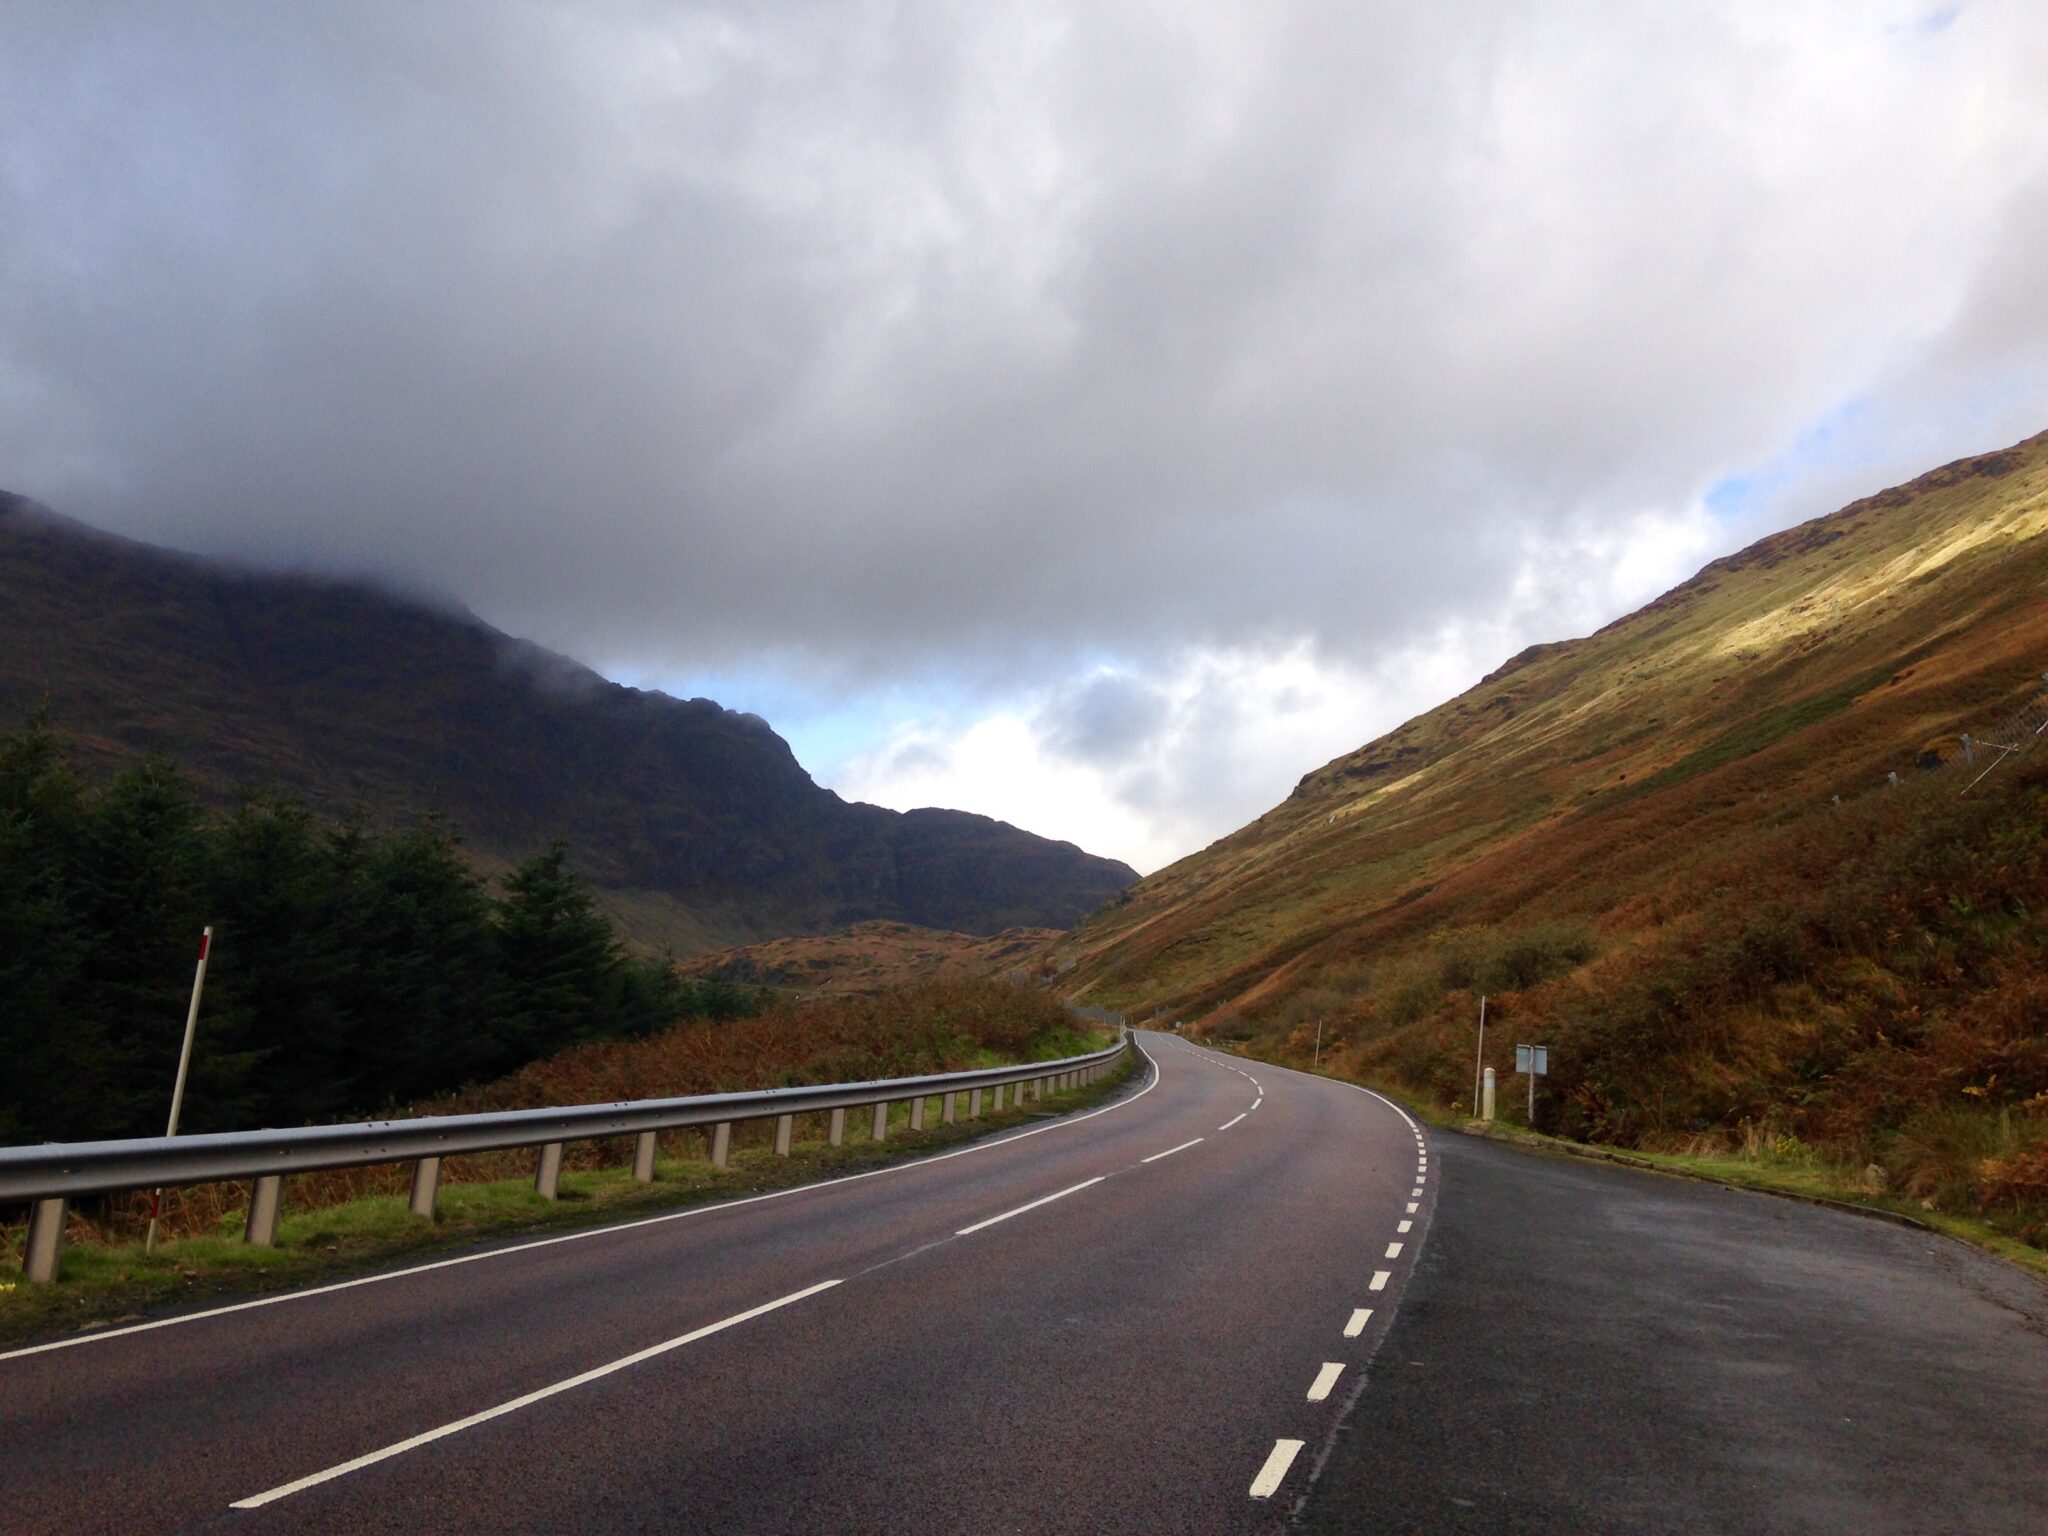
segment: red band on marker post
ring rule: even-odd
[[[210,929],[203,933],[198,959],[203,962],[208,958],[211,940]]]

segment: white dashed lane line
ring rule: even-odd
[[[1227,1130],[1241,1121],[1246,1118],[1246,1113],[1241,1113],[1218,1127],[1218,1131]]]
[[[1399,1257],[1402,1251],[1403,1244],[1397,1241],[1388,1243],[1385,1257],[1391,1260]]]
[[[1104,1176],[1098,1176],[1032,1201],[958,1230],[956,1236],[970,1235],[992,1226],[1103,1182]]]
[[[1329,1397],[1344,1369],[1343,1362],[1323,1362],[1317,1375],[1307,1391],[1306,1400],[1312,1402],[1321,1402]]]
[[[1141,1159],[1141,1163],[1149,1164],[1201,1143],[1205,1138],[1199,1136],[1174,1147]]]
[[[1249,1489],[1250,1498],[1269,1499],[1277,1490],[1305,1442],[1300,1439],[1278,1439]]]
[[[1383,1291],[1391,1278],[1391,1272],[1386,1270],[1380,1270],[1375,1272],[1369,1286],[1370,1290],[1374,1292]]]
[[[1373,1308],[1358,1308],[1353,1310],[1343,1332],[1346,1338],[1355,1338],[1360,1336],[1373,1314]]]

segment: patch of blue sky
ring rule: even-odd
[[[1764,507],[1817,471],[1850,468],[1871,462],[1878,457],[1876,411],[1865,399],[1852,398],[1836,405],[1800,433],[1786,449],[1761,466],[1721,478],[1708,487],[1702,501],[1709,513],[1721,521],[1737,521]]]

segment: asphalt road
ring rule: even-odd
[[[340,1289],[0,1359],[0,1528],[8,1532],[352,1532],[1260,1531],[1278,1529],[1348,1406],[1427,1232],[1433,1176],[1421,1134],[1397,1108],[1351,1087],[1230,1061],[1151,1035],[1155,1066],[1109,1107],[859,1178],[476,1254]]]
[[[1396,1108],[1358,1089],[1144,1037],[1156,1065],[1107,1107],[836,1183],[486,1250],[336,1288],[0,1358],[0,1532],[1117,1532],[2048,1532],[2048,1290],[1945,1239],[1796,1204],[1421,1132]]]
[[[2048,1290],[2018,1270],[1941,1237],[1771,1197],[1584,1162],[1538,1157],[1456,1135],[1442,1137],[1440,1205],[1401,1309],[1372,1363],[1361,1408],[1345,1426],[1307,1501],[1305,1527],[1317,1533],[1410,1532],[1955,1533],[2048,1533]]]

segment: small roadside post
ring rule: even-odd
[[[213,929],[208,924],[203,930],[171,1103],[166,1136],[176,1137],[185,1088],[191,1060]],[[158,1188],[153,1193],[145,1246],[145,1254],[153,1254],[161,1205],[162,1188]]]
[[[1537,1077],[1547,1075],[1547,1046],[1516,1044],[1516,1071],[1526,1075],[1528,1080],[1528,1127],[1534,1130],[1534,1111]]]
[[[1319,1071],[1320,1043],[1323,1027],[1323,1020],[1320,1016],[1317,1021],[1317,1028],[1312,1069]]]
[[[1475,1090],[1474,1113],[1475,1117],[1481,1114],[1481,1081],[1484,1070],[1484,1037],[1487,1002],[1486,994],[1482,994],[1480,1002],[1478,1040],[1475,1067]]]

